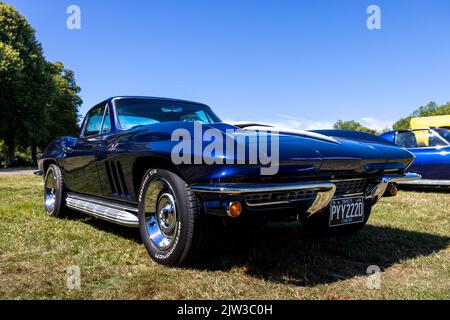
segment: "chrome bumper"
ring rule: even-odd
[[[305,183],[283,184],[254,184],[242,183],[232,184],[222,183],[206,185],[194,185],[189,188],[193,191],[200,193],[211,193],[226,194],[237,195],[249,193],[275,192],[279,191],[283,191],[302,190],[306,189],[311,190],[323,190],[321,189],[329,190],[335,188],[334,184],[330,182],[318,183]]]
[[[382,197],[386,190],[386,189],[390,183],[400,183],[409,181],[420,180],[421,178],[422,177],[418,174],[412,173],[406,173],[406,174],[399,176],[383,176],[381,179],[380,183],[374,189],[371,194],[371,197],[376,201]]]
[[[228,194],[231,195],[240,195],[248,193],[256,193],[301,190],[313,190],[317,192],[317,195],[310,207],[308,208],[307,213],[311,215],[325,208],[330,202],[333,197],[336,190],[336,185],[330,182],[320,182],[318,183],[308,183],[286,184],[269,184],[265,185],[257,184],[221,184],[203,185],[191,186],[191,190],[195,192],[202,193]]]
[[[284,191],[309,190],[317,191],[317,195],[307,211],[307,215],[312,215],[322,210],[328,206],[333,198],[336,191],[336,185],[332,182],[312,182],[310,183],[271,184],[260,184],[238,183],[234,184],[226,183],[222,183],[203,185],[192,185],[190,188],[193,192],[198,193],[218,194],[227,195],[242,195],[252,193],[258,193]],[[366,195],[366,198],[371,198],[376,202],[384,193],[389,183],[395,183],[405,181],[417,180],[421,178],[420,175],[412,173],[407,173],[403,175],[387,176],[381,177],[380,182]]]

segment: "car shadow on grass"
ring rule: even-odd
[[[231,235],[225,234],[214,254],[201,263],[194,267],[205,270],[218,270],[225,271],[237,267],[244,267],[247,274],[267,281],[298,286],[312,286],[331,283],[367,274],[367,268],[372,265],[376,265],[383,270],[400,261],[428,255],[446,248],[449,244],[450,238],[431,234],[405,230],[384,226],[367,225],[364,229],[354,236],[321,238],[308,236],[299,223],[274,223],[257,230]]]
[[[134,241],[137,243],[142,243],[141,237],[138,228],[134,228],[126,227],[113,223],[100,219],[87,215],[76,211],[70,210],[70,213],[67,217],[68,220],[83,222],[100,231],[112,233],[116,235],[120,236],[126,239]]]
[[[435,235],[421,232],[411,231],[385,226],[368,225],[356,235],[345,237],[317,237],[309,236],[304,230],[300,223],[294,222],[286,223],[282,222],[268,223],[259,229],[235,230],[229,230],[222,233],[213,249],[194,265],[188,267],[192,269],[204,271],[228,271],[237,267],[244,267],[245,273],[254,277],[277,283],[299,286],[312,286],[331,283],[367,274],[367,268],[373,264],[383,270],[403,260],[429,255],[446,248],[450,242],[450,237]],[[102,220],[75,213],[70,219],[80,220],[101,231],[110,232],[138,243],[142,243],[138,229],[119,226]]]

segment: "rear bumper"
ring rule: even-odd
[[[335,194],[336,190],[336,185],[331,181],[324,182],[304,182],[284,184],[277,184],[221,183],[213,184],[193,185],[189,188],[194,192],[207,199],[206,204],[206,212],[218,215],[226,215],[227,202],[234,201],[243,201],[244,196],[248,194],[253,194],[277,192],[308,190],[316,192],[315,198],[309,202],[305,210],[308,217],[324,209],[329,205]],[[407,173],[403,175],[390,175],[382,176],[372,189],[362,194],[366,200],[371,199],[373,204],[381,198],[389,184],[421,179],[420,175],[412,173]],[[270,202],[264,204],[271,209],[275,210],[289,204],[294,204],[293,201],[286,200],[282,201]]]

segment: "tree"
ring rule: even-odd
[[[20,109],[9,110],[9,105],[17,105],[18,103],[20,93],[23,86],[23,80],[21,74],[24,66],[18,51],[11,46],[1,41],[0,42],[0,137],[4,140],[5,148],[5,163],[7,165],[15,160],[15,129],[10,130],[11,128],[11,124],[16,122],[16,118],[20,112]]]
[[[345,121],[339,120],[333,125],[334,129],[347,130],[351,130],[365,132],[371,134],[377,134],[377,132],[376,131],[366,127],[359,123],[353,120],[349,121]]]
[[[35,32],[23,16],[18,13],[11,5],[0,2],[0,134],[0,139],[3,139],[7,149],[5,157],[7,167],[15,162],[15,152],[17,143],[36,143],[37,137],[45,136],[45,105],[52,89],[52,79],[48,71],[48,65],[44,58],[41,46],[35,38]]]
[[[450,102],[444,105],[438,106],[435,102],[431,101],[426,106],[422,106],[418,109],[414,111],[408,116],[397,121],[393,126],[394,130],[410,129],[410,122],[411,118],[416,117],[438,116],[441,115],[450,115]]]
[[[82,103],[82,101],[78,94],[80,92],[80,88],[76,83],[74,73],[73,71],[64,67],[63,63],[59,62],[54,63],[49,63],[50,71],[53,77],[54,89],[51,101],[46,108],[46,113],[47,117],[46,122],[46,135],[40,142],[39,146],[43,148],[50,142],[57,137],[67,135],[77,135],[79,131],[79,127],[78,123],[79,117],[78,110]]]

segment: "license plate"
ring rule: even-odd
[[[362,222],[364,221],[364,202],[363,197],[353,197],[351,198],[347,198],[333,199],[331,203],[330,209],[330,213],[329,226],[331,227],[352,224]]]

